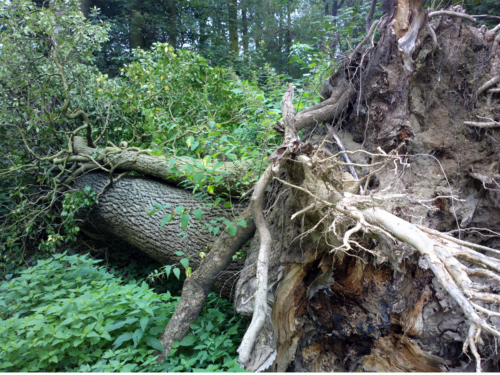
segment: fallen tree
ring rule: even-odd
[[[234,222],[246,219],[246,227],[239,226],[234,236],[225,231],[215,240],[206,259],[196,258],[213,240],[201,223],[193,222],[184,240],[179,239],[179,217],[161,229],[161,216],[149,216],[147,209],[176,202],[194,211],[203,205],[186,191],[167,185],[187,180],[182,174],[167,177],[168,166],[166,159],[125,144],[94,148],[88,120],[70,134],[67,148],[41,160],[60,172],[57,186],[43,198],[53,203],[54,192],[63,193],[74,187],[92,186],[98,192],[99,202],[88,216],[87,233],[121,238],[155,259],[167,264],[178,262],[177,250],[192,255],[193,273],[184,284],[181,300],[161,339],[166,353],[189,332],[189,324],[195,321],[212,286],[233,295],[236,310],[253,318],[239,349],[241,363],[249,370],[306,371],[443,371],[450,367],[465,370],[495,369],[499,360],[494,348],[497,342],[500,268],[499,246],[498,145],[496,130],[476,131],[497,120],[498,36],[465,24],[463,20],[475,21],[459,7],[437,12],[422,9],[422,1],[397,1],[380,20],[373,23],[366,38],[350,54],[342,57],[342,64],[325,83],[321,92],[322,102],[297,114],[292,103],[294,88],[290,86],[283,97],[283,122],[275,126],[285,136],[282,145],[271,155],[270,162],[253,189],[249,205]],[[222,278],[235,253],[256,231],[244,266],[234,264],[230,280]],[[218,191],[233,194],[230,184],[248,166],[244,164],[235,169],[225,165],[228,187]],[[472,110],[489,122],[479,126],[469,117]],[[154,177],[164,182],[122,175],[128,171]],[[218,207],[205,214],[211,217],[229,213]],[[82,130],[88,134],[86,139],[76,135]],[[381,37],[375,44],[375,29]],[[347,171],[357,170],[357,179]],[[487,91],[486,102],[480,96]]]

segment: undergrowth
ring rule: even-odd
[[[140,284],[133,281],[128,284],[97,265],[98,261],[90,259],[86,256],[56,254],[50,259],[39,261],[37,265],[21,272],[19,276],[0,283],[0,370],[12,372],[36,371],[53,372],[89,372],[194,371],[198,369],[205,371],[242,371],[236,363],[236,350],[243,334],[245,324],[240,317],[235,316],[230,303],[211,294],[205,305],[203,313],[192,326],[194,331],[180,342],[175,342],[175,348],[161,365],[156,364],[157,351],[162,349],[158,337],[162,333],[178,302],[179,297],[172,297],[168,292],[163,295],[156,294],[144,281]]]

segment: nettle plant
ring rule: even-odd
[[[120,371],[129,372],[147,368],[155,362],[154,350],[163,350],[157,338],[163,330],[176,305],[176,300],[168,293],[162,296],[155,294],[144,281],[141,285],[136,284],[120,285],[120,281],[101,267],[94,265],[98,262],[85,256],[69,256],[57,253],[51,260],[39,261],[37,265],[22,271],[20,276],[0,284],[0,343],[1,371],[36,371],[97,371],[101,372]]]
[[[200,316],[192,326],[193,332],[181,341],[177,343],[164,364],[156,365],[157,351],[164,351],[158,339],[176,307],[179,297],[172,297],[169,292],[162,295],[157,294],[144,282],[139,285],[136,281],[123,285],[122,280],[111,274],[103,267],[96,266],[97,261],[84,256],[57,254],[51,258],[21,272],[20,276],[0,283],[0,371],[7,372],[41,371],[46,372],[82,372],[194,371],[201,369],[208,371],[242,371],[236,363],[237,355],[236,350],[244,333],[244,318],[235,315],[231,303],[219,298],[215,293],[211,293]]]

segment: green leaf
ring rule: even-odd
[[[146,344],[155,349],[162,352],[165,350],[162,345],[160,341],[156,338],[151,336],[148,336],[146,339]],[[162,330],[163,332],[163,329]]]
[[[149,317],[147,316],[145,316],[140,319],[140,325],[143,331],[145,331],[148,323],[149,321]]]
[[[180,260],[180,262],[186,270],[189,266],[189,259],[185,258],[184,258]]]
[[[215,170],[220,167],[224,165],[224,164],[223,162],[219,162],[215,164],[213,168],[213,170]]]
[[[228,231],[231,236],[236,236],[237,232],[237,227],[232,225],[228,227]]]
[[[190,219],[190,215],[188,214],[183,214],[181,217],[180,221],[182,229],[185,230],[186,230]]]
[[[114,348],[115,349],[119,348],[123,343],[124,342],[129,340],[132,339],[133,334],[128,332],[129,333],[125,333],[118,337],[113,344]]]
[[[180,269],[178,268],[174,268],[173,271],[174,275],[180,280]]]
[[[184,252],[180,251],[176,251],[174,254],[178,256],[183,256],[186,254]]]
[[[171,221],[172,219],[172,215],[170,214],[166,214],[163,218],[160,225],[160,228],[164,228],[163,227],[166,223]]]
[[[173,266],[169,265],[165,267],[165,271],[168,279],[169,276],[172,268],[172,267]]]
[[[214,236],[217,235],[218,231],[219,233],[220,228],[219,227],[215,227],[213,232]]]
[[[214,187],[212,185],[208,185],[210,186],[207,186],[207,191],[208,189],[209,194],[214,194]]]
[[[201,209],[197,209],[193,211],[193,215],[201,222],[202,220],[203,210]]]
[[[198,172],[193,175],[193,181],[194,183],[198,183],[202,180],[203,176],[203,173],[202,172]]]
[[[185,208],[184,206],[179,206],[177,207],[176,207],[174,211],[178,214],[182,214],[180,213],[184,212]]]
[[[194,171],[194,166],[191,164],[186,164],[185,166],[185,170],[189,173],[193,173]]]
[[[179,346],[192,346],[198,339],[198,337],[193,334],[188,334],[188,335],[184,337],[184,338],[179,344]]]
[[[244,220],[239,220],[241,221],[237,222],[237,225],[239,225],[243,227],[244,228],[248,227],[247,226],[247,224],[246,220],[242,219]]]
[[[150,332],[151,335],[157,335],[164,332],[166,328],[162,327],[154,326],[156,327],[152,327],[149,332]]]
[[[143,335],[144,332],[143,329],[138,328],[133,334],[132,337],[134,343],[134,347],[137,347],[138,344]]]

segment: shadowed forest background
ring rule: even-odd
[[[301,371],[498,371],[499,279],[499,160],[500,4],[496,1],[418,1],[282,0],[46,1],[10,0],[0,6],[0,371],[83,371],[88,372]]]

